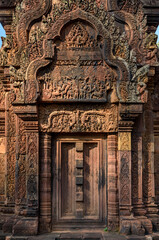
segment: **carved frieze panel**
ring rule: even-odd
[[[107,101],[107,93],[112,87],[114,82],[116,81],[117,75],[105,62],[103,58],[100,46],[102,45],[103,39],[101,38],[97,39],[97,32],[88,24],[83,21],[75,21],[64,28],[61,34],[61,40],[57,40],[55,43],[56,47],[56,53],[55,60],[50,69],[49,68],[45,69],[39,73],[38,80],[40,84],[40,97],[41,101],[88,101]]]
[[[113,104],[111,105],[103,106],[93,105],[95,106],[90,105],[86,106],[84,105],[80,105],[76,104],[78,105],[71,105],[67,106],[63,105],[57,105],[51,106],[45,105],[41,105],[39,109],[40,129],[43,132],[116,132],[117,130],[117,120],[118,116],[117,111],[117,106]]]

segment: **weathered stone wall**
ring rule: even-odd
[[[143,5],[141,1],[120,1],[74,0],[64,1],[38,0],[34,1],[24,0],[1,3],[4,11],[0,10],[0,17],[5,28],[7,36],[0,51],[0,192],[0,214],[5,232],[11,232],[15,235],[33,235],[43,231],[52,231],[52,189],[50,181],[54,176],[51,170],[52,154],[50,149],[54,133],[91,135],[102,134],[107,137],[107,156],[104,161],[107,166],[107,173],[103,182],[107,182],[107,222],[108,230],[113,231],[120,229],[120,233],[143,235],[158,229],[158,169],[157,165],[158,153],[158,111],[156,102],[158,101],[158,90],[157,75],[158,67],[157,48],[155,31],[157,24],[147,18],[144,13],[147,5]]]

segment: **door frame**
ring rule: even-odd
[[[107,181],[106,183],[107,177],[107,163],[106,134],[100,134],[96,133],[98,134],[66,134],[60,134],[56,135],[52,134],[52,186],[52,230],[56,230],[78,228],[102,228],[106,225],[107,213]],[[99,174],[100,180],[99,188],[100,186],[99,192],[100,196],[99,203],[99,212],[100,220],[91,220],[87,219],[87,220],[80,219],[73,221],[72,220],[65,222],[64,220],[60,219],[59,218],[59,204],[57,207],[57,203],[59,203],[59,193],[58,185],[59,173],[58,174],[59,161],[61,161],[60,156],[60,155],[57,156],[56,148],[58,151],[59,155],[61,151],[59,151],[61,143],[64,142],[78,142],[76,141],[87,142],[97,142],[99,150],[98,149],[99,155]],[[57,212],[57,214],[56,219],[54,218],[55,214],[55,208]],[[56,165],[55,162],[58,163],[58,167],[56,169]],[[55,179],[53,176],[56,176],[56,181]],[[55,197],[55,190],[57,195]]]

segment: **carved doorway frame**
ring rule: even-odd
[[[106,188],[107,174],[106,170],[107,166],[106,145],[106,138],[107,138],[106,134],[97,134],[99,133],[93,134],[78,133],[76,134],[60,134],[56,136],[52,134],[52,157],[53,167],[52,176],[56,176],[52,181],[53,185],[52,198],[52,206],[56,208],[56,214],[54,211],[55,209],[52,209],[52,224],[53,230],[61,230],[66,229],[66,230],[74,228],[74,227],[82,229],[89,228],[89,229],[100,228],[104,228],[106,223],[107,215],[107,192]],[[61,168],[62,171],[61,163],[62,159],[61,158],[61,143],[75,143],[75,148],[76,156],[74,160],[77,161],[76,158],[80,156],[83,160],[83,166],[85,166],[84,153],[84,145],[88,143],[88,144],[92,143],[97,144],[97,149],[98,161],[99,166],[96,166],[96,171],[98,171],[98,176],[96,180],[98,181],[98,197],[98,201],[97,201],[99,213],[98,217],[96,216],[92,217],[91,215],[85,218],[84,215],[81,219],[81,211],[78,206],[79,205],[84,204],[84,202],[77,201],[75,205],[77,208],[77,218],[71,220],[69,219],[65,220],[65,217],[59,216],[63,213],[60,205],[60,201],[62,201],[62,196],[60,197],[62,193],[59,188],[61,187],[62,182],[61,178],[63,173],[59,172]],[[78,167],[74,162],[74,166],[76,171]],[[83,196],[85,187],[83,184]],[[84,168],[83,169],[84,173],[85,177],[85,172]],[[55,149],[58,149],[57,153]],[[56,197],[54,196],[56,191]],[[82,148],[81,143],[83,146]],[[85,195],[84,198],[85,201]]]
[[[40,221],[39,232],[49,232],[57,230],[67,230],[72,228],[67,224],[61,226],[59,225],[53,225],[53,191],[54,191],[52,186],[53,180],[53,168],[55,167],[53,163],[53,145],[57,138],[54,133],[40,133],[40,187]],[[108,200],[107,191],[107,133],[98,133],[86,135],[85,133],[73,134],[67,134],[63,134],[59,135],[61,139],[66,139],[66,136],[72,140],[79,139],[86,139],[90,141],[94,141],[99,143],[99,148],[100,148],[99,152],[101,160],[102,168],[101,170],[102,174],[103,182],[105,179],[105,184],[101,194],[105,194],[105,196],[102,196],[103,208],[102,214],[102,218],[97,224],[97,221],[88,221],[88,225],[81,224],[80,221],[72,226],[77,227],[82,229],[88,227],[86,228],[91,228],[104,229],[106,222],[108,218],[108,207],[107,198]],[[104,168],[104,173],[102,172]],[[100,211],[101,213],[101,208]]]

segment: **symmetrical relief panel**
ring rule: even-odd
[[[62,29],[61,38],[55,41],[56,50],[54,60],[51,66],[44,69],[39,72],[38,76],[38,80],[40,84],[40,97],[41,101],[107,101],[107,93],[111,88],[113,84],[117,77],[116,73],[107,65],[103,58],[101,49],[103,45],[103,38],[98,36],[97,37],[97,33],[93,27],[85,22],[78,20],[67,25]]]
[[[115,104],[103,106],[93,105],[95,106],[89,105],[75,104],[73,105],[41,105],[39,109],[40,129],[43,132],[113,132],[117,131],[117,122],[118,118],[117,107]]]

